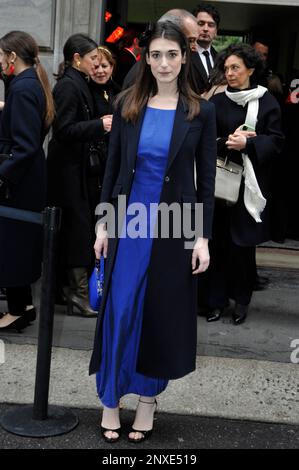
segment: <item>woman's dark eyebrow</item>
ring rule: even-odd
[[[172,49],[170,50],[166,51],[168,52],[177,52],[180,50],[176,49]],[[154,50],[150,51],[150,53],[154,53],[161,52],[160,50]]]

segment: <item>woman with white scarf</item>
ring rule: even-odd
[[[207,321],[216,321],[220,318],[232,298],[235,302],[233,313],[233,322],[238,325],[245,320],[252,295],[255,272],[255,246],[270,239],[269,207],[271,202],[271,192],[269,187],[272,162],[282,150],[283,141],[279,104],[266,88],[255,85],[256,79],[263,67],[262,59],[252,47],[246,44],[231,45],[221,55],[219,66],[223,72],[228,83],[227,90],[214,96],[210,100],[216,106],[218,152],[218,156],[243,165],[244,171],[238,200],[235,205],[229,206],[223,201],[217,200],[214,215],[213,239],[210,243],[210,268],[203,276],[201,289],[204,303],[207,308]],[[248,130],[240,130],[245,125]]]

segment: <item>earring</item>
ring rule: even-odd
[[[78,61],[76,63],[77,68],[80,68],[81,63],[82,62]]]
[[[12,60],[8,70],[8,74],[9,76],[13,74],[15,70],[14,60],[13,62]]]

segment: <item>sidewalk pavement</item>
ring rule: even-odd
[[[238,421],[216,418],[208,418],[191,415],[168,414],[158,411],[154,426],[154,431],[150,439],[139,445],[128,443],[127,434],[135,416],[132,411],[122,410],[121,417],[123,428],[123,433],[120,440],[115,444],[108,444],[100,437],[99,422],[99,410],[81,409],[72,410],[79,418],[79,426],[70,433],[62,436],[40,439],[25,438],[9,434],[0,427],[0,449],[94,449],[98,451],[105,449],[115,455],[119,454],[118,450],[129,449],[134,452],[151,449],[160,450],[165,454],[170,454],[176,451],[180,453],[185,449],[299,449],[299,426],[242,421]],[[10,409],[10,405],[0,405],[0,414]],[[71,453],[69,457],[79,458],[76,454]]]
[[[157,432],[145,447],[158,445],[162,448],[298,448],[299,414],[299,363],[291,363],[291,353],[296,361],[299,356],[290,345],[299,336],[298,289],[299,282],[297,272],[273,270],[263,272],[271,276],[271,284],[268,290],[255,294],[248,320],[242,325],[236,326],[231,323],[230,312],[219,322],[208,324],[204,318],[198,317],[198,354],[196,371],[184,378],[170,383],[166,392],[159,397],[159,423]],[[94,332],[95,320],[76,317],[67,317],[63,307],[58,307],[55,315],[54,340],[50,388],[50,403],[77,409],[82,421],[77,429],[64,437],[41,440],[31,440],[14,437],[0,430],[0,447],[5,448],[24,445],[46,448],[50,445],[77,448],[103,448],[103,443],[99,439],[98,423],[100,418],[99,401],[96,394],[94,377],[88,377],[88,368]],[[26,329],[22,335],[9,333],[0,336],[5,346],[5,363],[0,366],[0,400],[3,404],[0,410],[6,409],[11,404],[32,404],[34,389],[37,324]],[[123,400],[125,421],[128,425],[133,419],[132,411],[136,406],[136,397],[128,396]],[[130,445],[123,441],[120,446]]]

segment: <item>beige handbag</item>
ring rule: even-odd
[[[235,204],[238,200],[241,182],[243,170],[243,166],[230,161],[226,158],[225,160],[218,158],[217,161],[216,175],[215,186],[215,197],[222,200],[226,201],[230,204]]]

